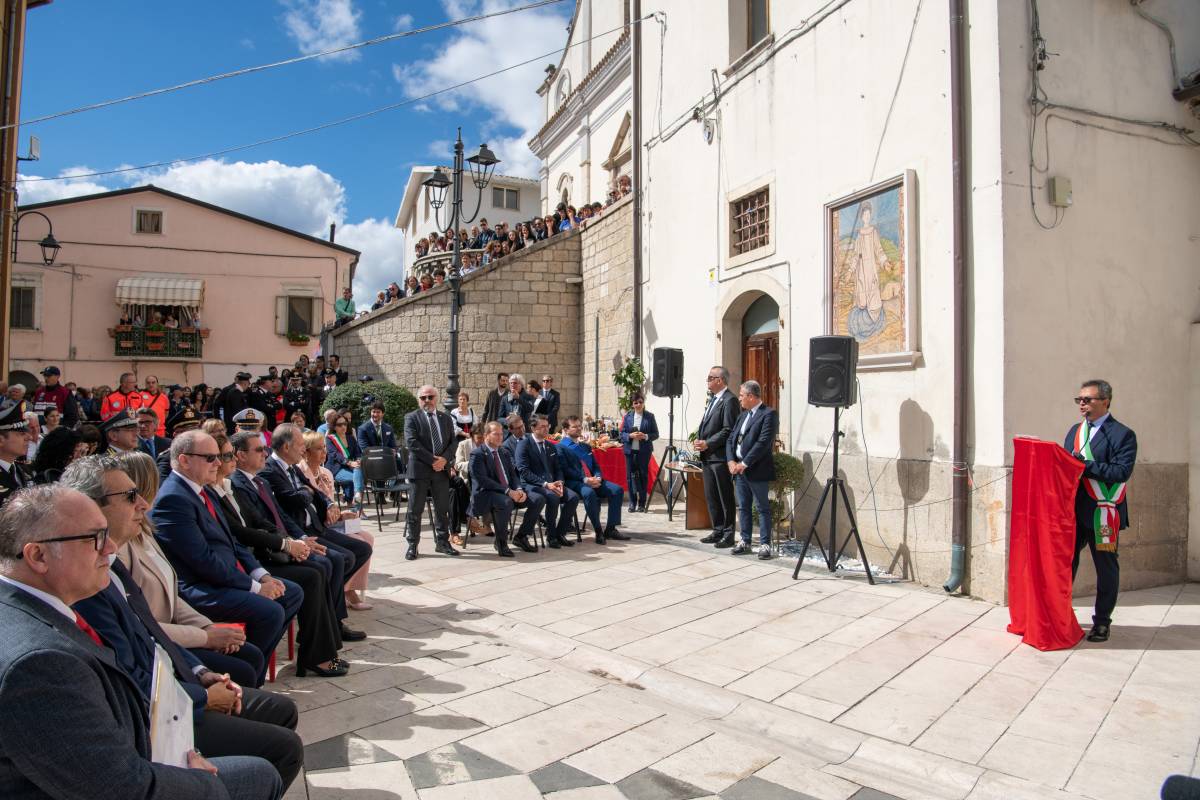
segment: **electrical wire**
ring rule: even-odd
[[[623,29],[625,25],[621,25],[569,45],[493,71],[423,95],[307,128],[245,144],[233,146],[199,155],[159,161],[146,164],[64,176],[33,176],[18,178],[15,183],[31,183],[53,181],[67,181],[132,172],[193,162],[226,155],[314,133],[422,102],[438,96],[519,68],[555,55],[567,49],[581,45]],[[650,17],[644,17],[629,24],[639,23]]]
[[[470,23],[560,3],[565,0],[540,0],[526,5],[472,16],[407,31],[390,34],[314,53],[260,65],[244,68],[122,97],[99,102],[1,126],[0,130],[39,123],[139,100],[246,75],[351,51],[411,36],[459,26]]]

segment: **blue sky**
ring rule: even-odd
[[[364,250],[355,288],[361,302],[402,269],[401,238],[391,227],[409,171],[413,165],[448,162],[456,125],[461,125],[468,150],[487,140],[503,161],[502,173],[535,176],[536,164],[525,143],[542,122],[542,108],[535,91],[552,56],[435,99],[317,133],[189,164],[64,181],[21,183],[21,203],[152,183],[323,237],[331,221],[339,224],[338,242]],[[22,177],[74,175],[199,155],[297,130],[419,96],[563,47],[574,3],[569,1],[433,33],[419,34],[329,58],[310,61],[23,127],[22,142],[32,133],[41,139],[41,161],[21,164]],[[249,66],[271,62],[396,32],[526,4],[530,0],[450,0],[418,2],[391,0],[221,0],[205,3],[151,2],[147,0],[58,0],[28,13],[22,120]]]

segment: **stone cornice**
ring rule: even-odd
[[[530,149],[541,159],[545,160],[547,150],[575,128],[584,109],[590,106],[597,96],[601,96],[611,89],[614,84],[631,73],[631,38],[627,29],[584,78],[529,142]]]

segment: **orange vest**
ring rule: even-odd
[[[101,408],[101,419],[105,420],[125,409],[132,415],[142,404],[142,393],[136,389],[127,395],[117,390],[108,395],[103,401]]]

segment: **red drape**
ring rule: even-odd
[[[1014,441],[1014,461],[1010,518],[1009,565],[1008,585],[1010,616],[1008,631],[1022,635],[1024,642],[1040,650],[1068,649],[1076,644],[1085,635],[1075,616],[1071,601],[1072,583],[1071,567],[1075,537],[1074,498],[1084,466],[1056,443],[1018,437]]]
[[[628,492],[628,486],[625,456],[621,448],[614,447],[606,449],[593,448],[593,453],[604,474],[605,479],[618,485]],[[655,456],[652,456],[648,472],[648,485],[652,490],[659,468],[658,463]]]

